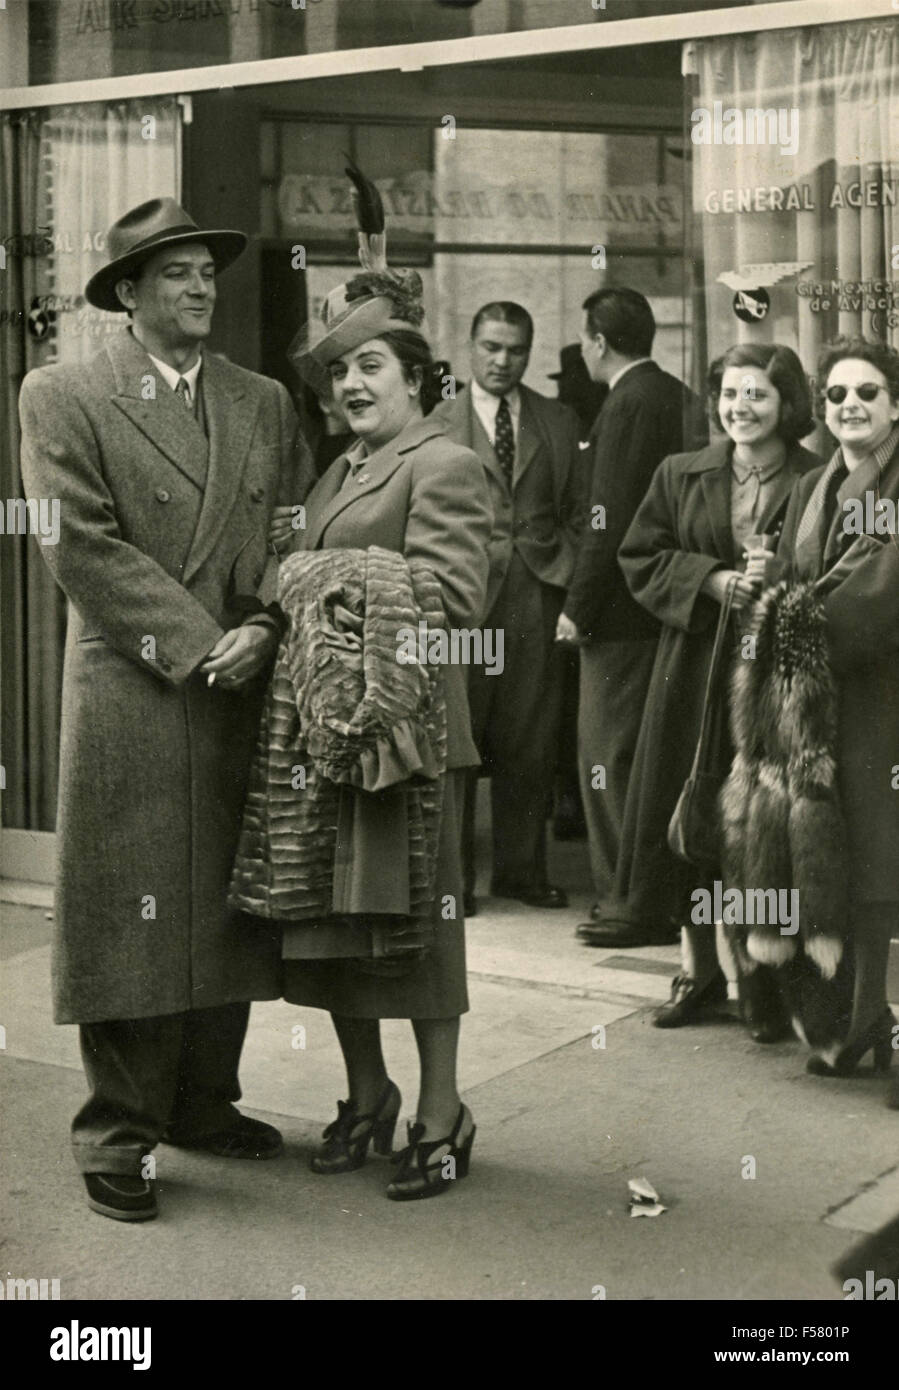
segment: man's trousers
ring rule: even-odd
[[[80,1029],[81,1052],[91,1095],[74,1118],[72,1129],[73,1152],[80,1171],[142,1175],[145,1158],[163,1136],[184,1144],[232,1127],[240,1116],[233,1103],[239,1099],[238,1067],[249,1018],[250,1003],[241,1002],[171,1015],[81,1024]]]
[[[469,672],[469,695],[474,739],[483,761],[482,771],[491,777],[492,839],[492,887],[496,890],[541,888],[547,883],[546,822],[551,813],[561,691],[561,670],[554,632],[566,591],[538,580],[514,551],[506,578],[484,627],[503,631],[504,667],[501,675],[488,675],[484,667],[472,666]],[[477,772],[468,776],[463,831],[463,856],[466,893],[474,893],[476,872],[474,848]]]
[[[633,762],[657,646],[656,639],[594,643],[580,647],[580,681],[578,727],[578,764],[594,888],[599,902],[609,894],[613,885],[620,844],[629,776]]]

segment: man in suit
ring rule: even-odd
[[[569,408],[520,384],[528,364],[534,327],[527,311],[510,300],[484,305],[473,318],[470,348],[472,382],[434,412],[451,437],[476,451],[486,470],[494,512],[485,627],[504,632],[503,675],[490,675],[483,667],[470,668],[469,695],[475,739],[491,782],[492,826],[492,894],[544,908],[566,907],[566,894],[548,882],[545,823],[550,812],[560,693],[555,627],[572,571],[579,513],[577,418]],[[467,916],[475,910],[474,820],[477,773],[469,776],[462,836]]]
[[[584,303],[580,347],[592,380],[608,383],[609,393],[592,432],[593,462],[588,511],[569,593],[558,626],[558,640],[580,643],[579,768],[595,891],[600,901],[610,888],[619,849],[627,786],[659,634],[659,624],[631,597],[617,560],[618,549],[661,459],[684,448],[684,416],[696,403],[682,383],[659,367],[651,357],[656,322],[645,296],[628,288],[606,288],[592,293]],[[600,902],[593,906],[590,921],[577,927],[577,935],[589,945],[630,946],[649,944],[628,924],[599,921]]]
[[[44,367],[27,375],[21,391],[22,476],[29,493],[60,499],[60,538],[41,552],[70,602],[63,687],[53,980],[56,1022],[78,1023],[90,1094],[73,1121],[73,1147],[91,1208],[114,1219],[136,1221],[156,1216],[153,1148],[159,1140],[228,1157],[267,1159],[282,1148],[278,1131],[239,1113],[238,1065],[252,999],[279,997],[281,989],[278,937],[227,912],[226,896],[266,682],[277,644],[280,613],[258,597],[266,565],[268,522],[276,503],[299,500],[311,476],[285,387],[202,351],[212,325],[217,276],[243,251],[247,239],[239,231],[202,231],[172,198],[145,202],[115,223],[108,236],[110,261],[85,287],[90,304],[131,318],[88,365]]]

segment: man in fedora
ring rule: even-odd
[[[109,230],[109,262],[85,287],[91,305],[130,318],[89,364],[42,367],[26,376],[21,392],[22,476],[29,494],[60,501],[60,543],[40,549],[70,603],[63,685],[53,981],[56,1022],[78,1023],[90,1094],[73,1121],[73,1150],[93,1209],[118,1220],[145,1220],[157,1214],[150,1150],[160,1141],[238,1158],[268,1158],[281,1150],[279,1132],[238,1112],[238,1067],[251,1001],[280,995],[279,945],[273,934],[226,910],[226,895],[264,692],[278,638],[280,613],[261,600],[269,521],[276,504],[300,501],[311,478],[293,407],[283,385],[202,351],[211,330],[218,275],[240,255],[247,241],[240,231],[202,230],[172,198],[160,198],[137,206]]]

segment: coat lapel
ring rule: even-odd
[[[201,374],[209,431],[209,463],[203,502],[196,530],[185,565],[184,584],[196,573],[213,549],[238,498],[259,411],[259,401],[248,398],[240,374],[232,372],[228,364],[208,353],[204,358]]]
[[[445,435],[446,431],[440,420],[421,419],[411,423],[387,444],[365,459],[354,480],[344,488],[342,484],[346,476],[345,456],[337,458],[307,501],[307,525],[303,549],[310,550],[318,548],[325,531],[338,515],[355,502],[380,489],[403,464],[406,454],[434,435]]]
[[[702,453],[709,455],[709,465],[701,474],[701,487],[719,557],[730,565],[734,564],[735,559],[730,510],[731,471],[730,458],[730,449],[728,445],[715,445]]]
[[[520,387],[521,410],[520,415],[518,441],[513,478],[513,489],[517,487],[539,451],[542,444],[546,443],[545,437],[540,428],[527,388]]]
[[[199,488],[203,489],[207,477],[208,443],[201,427],[158,373],[148,355],[129,330],[123,330],[121,334],[106,346],[114,376],[116,389],[113,398],[116,405],[138,430],[177,468]],[[149,400],[145,397],[148,376],[155,382],[155,396]]]
[[[470,389],[466,393],[465,405],[469,436],[466,442],[477,454],[486,470],[494,475],[503,488],[507,487],[507,481],[497,459],[495,451],[475,410],[473,398]]]
[[[785,506],[799,477],[805,472],[819,464],[818,457],[797,445],[787,456],[784,466],[770,482],[768,500],[759,521],[758,530],[760,534],[779,534],[782,527]]]

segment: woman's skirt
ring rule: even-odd
[[[461,856],[461,815],[464,796],[464,772],[446,772],[437,863],[437,885],[434,908],[434,924],[426,955],[391,965],[389,974],[372,970],[367,961],[354,958],[284,960],[284,997],[287,1001],[353,1017],[426,1019],[454,1017],[469,1010],[466,977]],[[443,917],[447,897],[455,904],[456,919]]]

